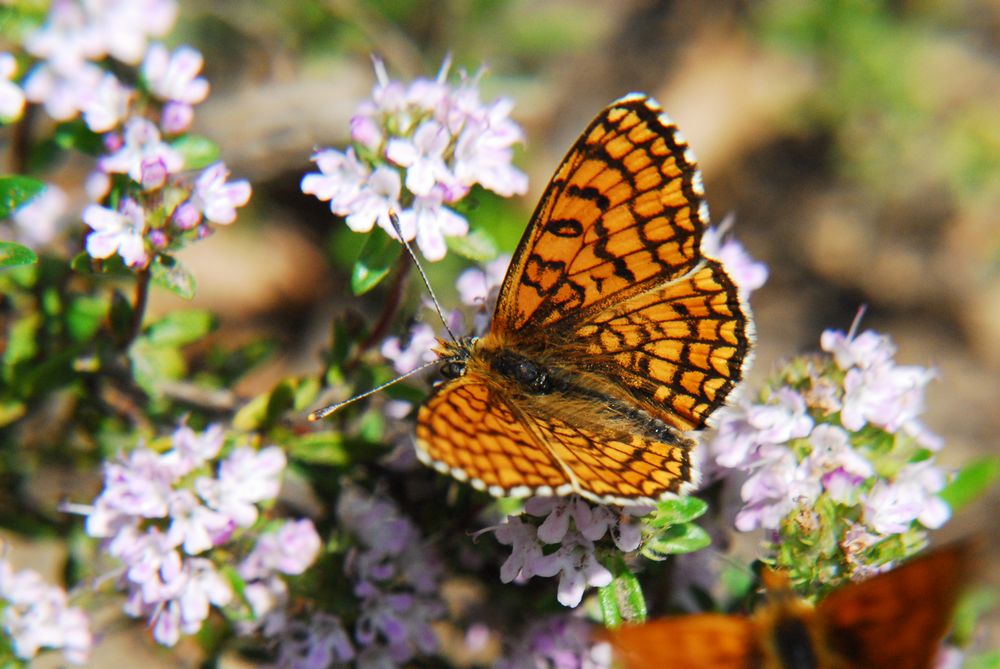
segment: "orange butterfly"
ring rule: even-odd
[[[701,239],[708,221],[700,172],[678,129],[649,97],[632,93],[613,103],[592,122],[568,153],[547,188],[517,248],[501,288],[490,331],[480,339],[441,340],[437,351],[444,380],[419,411],[416,432],[417,452],[423,462],[493,495],[579,495],[603,503],[647,503],[689,490],[698,480],[690,454],[696,442],[685,433],[702,428],[742,377],[752,339],[749,311],[721,263],[702,254]]]
[[[918,557],[893,570],[835,590],[814,607],[795,596],[784,574],[764,572],[767,602],[750,617],[703,614],[658,619],[644,624],[624,627],[605,633],[629,669],[929,669],[948,626],[960,591],[967,578],[970,559],[969,544],[956,544]]]

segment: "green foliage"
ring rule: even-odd
[[[389,273],[403,250],[400,244],[379,228],[376,227],[368,236],[356,262],[352,270],[351,281],[351,287],[354,295],[361,295],[371,290],[381,282]]]
[[[8,242],[0,241],[0,268],[4,268],[32,264],[38,261],[37,255],[29,248],[13,242]]]
[[[43,181],[29,177],[17,175],[0,177],[0,219],[8,218],[18,209],[42,193],[46,187]]]
[[[165,289],[184,299],[191,300],[194,296],[196,291],[195,278],[181,263],[171,256],[159,253],[150,267],[151,278],[155,285]]]
[[[613,579],[610,584],[599,589],[598,594],[598,601],[605,626],[612,628],[619,626],[624,622],[635,623],[640,623],[645,621],[647,614],[647,608],[641,585],[637,577],[628,567],[619,553],[612,558],[613,563],[611,567]]]
[[[497,254],[496,244],[490,235],[484,229],[472,230],[465,236],[449,237],[445,238],[449,249],[468,259],[482,263],[486,262],[495,258]]]
[[[966,462],[952,480],[940,493],[941,499],[955,512],[963,508],[973,501],[982,497],[997,481],[1000,476],[1000,459],[995,456],[987,456]]]
[[[190,170],[202,169],[218,161],[221,153],[217,144],[206,137],[192,134],[185,134],[171,142],[171,146],[179,152],[184,160],[184,168]]]

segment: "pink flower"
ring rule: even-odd
[[[303,573],[315,560],[321,548],[321,540],[311,520],[302,519],[297,521],[287,521],[276,531],[270,531],[260,536],[252,552],[239,567],[240,574],[248,580],[266,578],[276,571],[294,575]]]
[[[767,265],[752,258],[741,243],[727,234],[731,217],[727,217],[718,227],[711,227],[706,230],[702,239],[702,248],[705,254],[721,261],[726,268],[727,272],[733,279],[744,296],[748,296],[766,283],[768,276],[768,270]]]
[[[363,187],[350,204],[350,212],[346,217],[347,226],[356,232],[369,232],[377,222],[392,238],[399,239],[388,217],[390,211],[401,212],[399,200],[402,186],[399,173],[390,167],[379,166],[372,173]],[[412,220],[407,219],[406,225],[400,216],[400,225],[404,239],[412,240],[415,234]]]
[[[208,96],[209,84],[204,78],[198,76],[203,66],[203,59],[201,53],[191,47],[183,46],[171,53],[161,44],[156,43],[149,48],[142,66],[142,72],[152,92],[159,98],[166,101],[173,101],[193,105],[200,103]]]
[[[381,354],[392,362],[394,370],[399,374],[405,374],[415,369],[424,363],[433,361],[438,356],[432,351],[437,342],[437,338],[433,328],[425,323],[417,323],[410,331],[405,346],[398,337],[389,337],[382,343]]]
[[[84,94],[80,102],[80,108],[84,115],[84,119],[87,125],[92,131],[100,133],[112,130],[127,116],[132,91],[120,83],[114,75],[107,73],[102,76],[98,85]]]
[[[413,207],[402,212],[399,216],[401,230],[405,231],[416,229],[416,243],[424,257],[431,261],[437,261],[443,259],[447,253],[446,236],[464,236],[468,231],[468,224],[465,218],[442,205],[443,196],[441,188],[434,188],[429,195],[415,198]]]
[[[316,152],[311,159],[319,166],[320,172],[305,175],[302,180],[301,187],[304,193],[313,195],[322,201],[329,201],[333,213],[343,217],[350,214],[355,201],[361,193],[369,177],[370,169],[360,161],[352,148],[348,148],[344,153],[330,149]]]
[[[489,306],[491,301],[495,301],[497,293],[505,275],[511,259],[509,255],[504,254],[489,262],[482,268],[469,268],[461,273],[455,283],[462,303],[468,306]]]
[[[162,141],[158,128],[148,120],[134,116],[126,124],[124,132],[124,144],[118,151],[101,159],[98,164],[102,170],[112,173],[127,173],[135,183],[143,183],[143,174],[146,166],[160,162],[168,174],[175,174],[183,168],[183,158],[177,151]]]
[[[205,169],[197,179],[191,202],[198,210],[202,212],[207,220],[219,224],[230,224],[236,219],[236,208],[244,205],[248,202],[251,195],[251,187],[247,181],[242,180],[226,183],[230,174],[224,163],[220,162],[212,165]]]
[[[259,513],[255,503],[275,498],[281,486],[281,479],[286,463],[284,452],[279,447],[271,446],[258,451],[248,447],[238,447],[220,464],[218,478],[201,477],[195,481],[196,490],[209,507],[232,519],[240,527],[248,527],[256,521]]]
[[[68,210],[66,193],[56,185],[46,184],[45,190],[29,202],[21,207],[13,214],[12,219],[17,228],[19,240],[34,248],[42,247],[54,241],[56,237],[67,225],[66,215]]]
[[[427,196],[438,182],[447,186],[453,182],[454,178],[444,161],[444,155],[452,140],[446,128],[435,121],[429,120],[422,123],[416,130],[411,138],[393,138],[389,140],[386,150],[386,158],[407,169],[405,185],[415,196]]]
[[[0,561],[0,624],[10,641],[14,654],[19,658],[26,661],[35,657],[43,649],[60,649],[66,661],[72,664],[82,664],[87,661],[93,642],[88,618],[80,609],[68,606],[68,595],[62,588],[46,584],[37,572],[30,570],[15,572],[5,556]]]
[[[83,211],[83,220],[93,231],[88,235],[86,243],[87,252],[92,258],[104,259],[118,253],[129,266],[140,267],[148,263],[148,257],[145,250],[144,235],[146,228],[145,213],[139,204],[127,198],[120,204],[120,211],[116,211],[97,205],[90,205]]]

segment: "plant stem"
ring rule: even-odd
[[[133,307],[133,318],[128,337],[123,343],[122,348],[124,350],[140,335],[148,302],[149,290],[151,279],[151,274],[148,267],[138,271],[136,277],[136,284],[135,301]]]
[[[400,304],[408,275],[412,264],[408,255],[402,252],[397,261],[397,270],[392,284],[386,297],[384,306],[378,320],[368,335],[359,345],[350,362],[345,365],[345,370],[351,370],[357,365],[363,355],[384,337],[390,326]]]

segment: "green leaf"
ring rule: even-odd
[[[192,274],[178,261],[171,256],[165,255],[158,255],[150,268],[152,281],[156,285],[166,289],[184,299],[191,300],[195,294],[195,280]]]
[[[105,149],[101,136],[91,130],[82,119],[76,119],[59,124],[53,138],[54,144],[64,150],[77,150],[87,155],[96,156],[102,153]]]
[[[963,669],[1000,669],[1000,651],[987,651],[987,652],[966,658],[962,665]]]
[[[953,617],[953,639],[961,646],[967,645],[974,640],[977,628],[982,618],[987,615],[996,608],[998,601],[998,592],[994,589],[986,587],[978,587],[964,593],[960,599]]]
[[[270,395],[269,393],[264,393],[253,398],[237,411],[233,418],[233,427],[238,430],[248,432],[256,431],[264,424]]]
[[[498,253],[496,242],[489,233],[482,229],[476,229],[463,236],[451,236],[445,238],[449,249],[466,258],[481,263],[494,259]]]
[[[66,323],[68,331],[73,340],[79,342],[89,340],[98,330],[107,314],[110,302],[106,297],[83,295],[74,299],[70,304],[66,314]]]
[[[220,149],[213,141],[204,136],[187,134],[180,137],[171,142],[171,146],[181,154],[184,160],[184,168],[191,170],[201,169],[220,160]]]
[[[707,511],[708,505],[704,500],[691,496],[687,496],[665,500],[659,503],[655,512],[646,522],[647,526],[655,528],[662,528],[689,522],[701,516]]]
[[[22,417],[26,412],[27,408],[26,404],[20,401],[10,400],[11,401],[0,402],[0,427],[8,425]]]
[[[311,433],[285,441],[285,444],[291,457],[306,463],[330,466],[344,466],[350,464],[352,460],[350,453],[345,447],[342,435],[338,432],[323,431]]]
[[[401,245],[379,228],[375,228],[366,241],[352,270],[351,283],[352,290],[355,295],[361,295],[369,291],[376,286],[387,276],[402,250]]]
[[[966,463],[947,486],[939,494],[940,498],[949,505],[953,512],[959,510],[984,494],[1000,477],[1000,458],[993,456],[985,456]]]
[[[143,336],[151,343],[158,346],[165,346],[178,347],[192,343],[204,337],[214,328],[215,320],[211,312],[204,310],[188,310],[171,312],[146,327],[145,331]]]
[[[618,555],[612,569],[613,579],[610,584],[599,589],[598,598],[603,620],[607,627],[617,627],[623,622],[643,622],[648,614],[645,599],[637,577],[629,569],[622,558]]]
[[[0,241],[0,267],[12,267],[32,264],[37,262],[38,258],[36,254],[28,247],[12,242]]]
[[[131,345],[128,353],[131,363],[133,377],[137,385],[152,397],[160,397],[160,384],[167,380],[176,380],[183,377],[186,372],[186,361],[177,348],[170,346],[159,345],[150,341],[148,337],[139,337]]]
[[[670,555],[688,553],[703,549],[711,544],[711,538],[704,529],[694,523],[683,523],[685,524],[674,525],[655,535],[644,543],[641,549],[641,554],[648,559],[656,561],[662,561]]]
[[[0,219],[8,218],[18,209],[39,195],[46,187],[45,183],[37,179],[19,175],[0,177]]]

